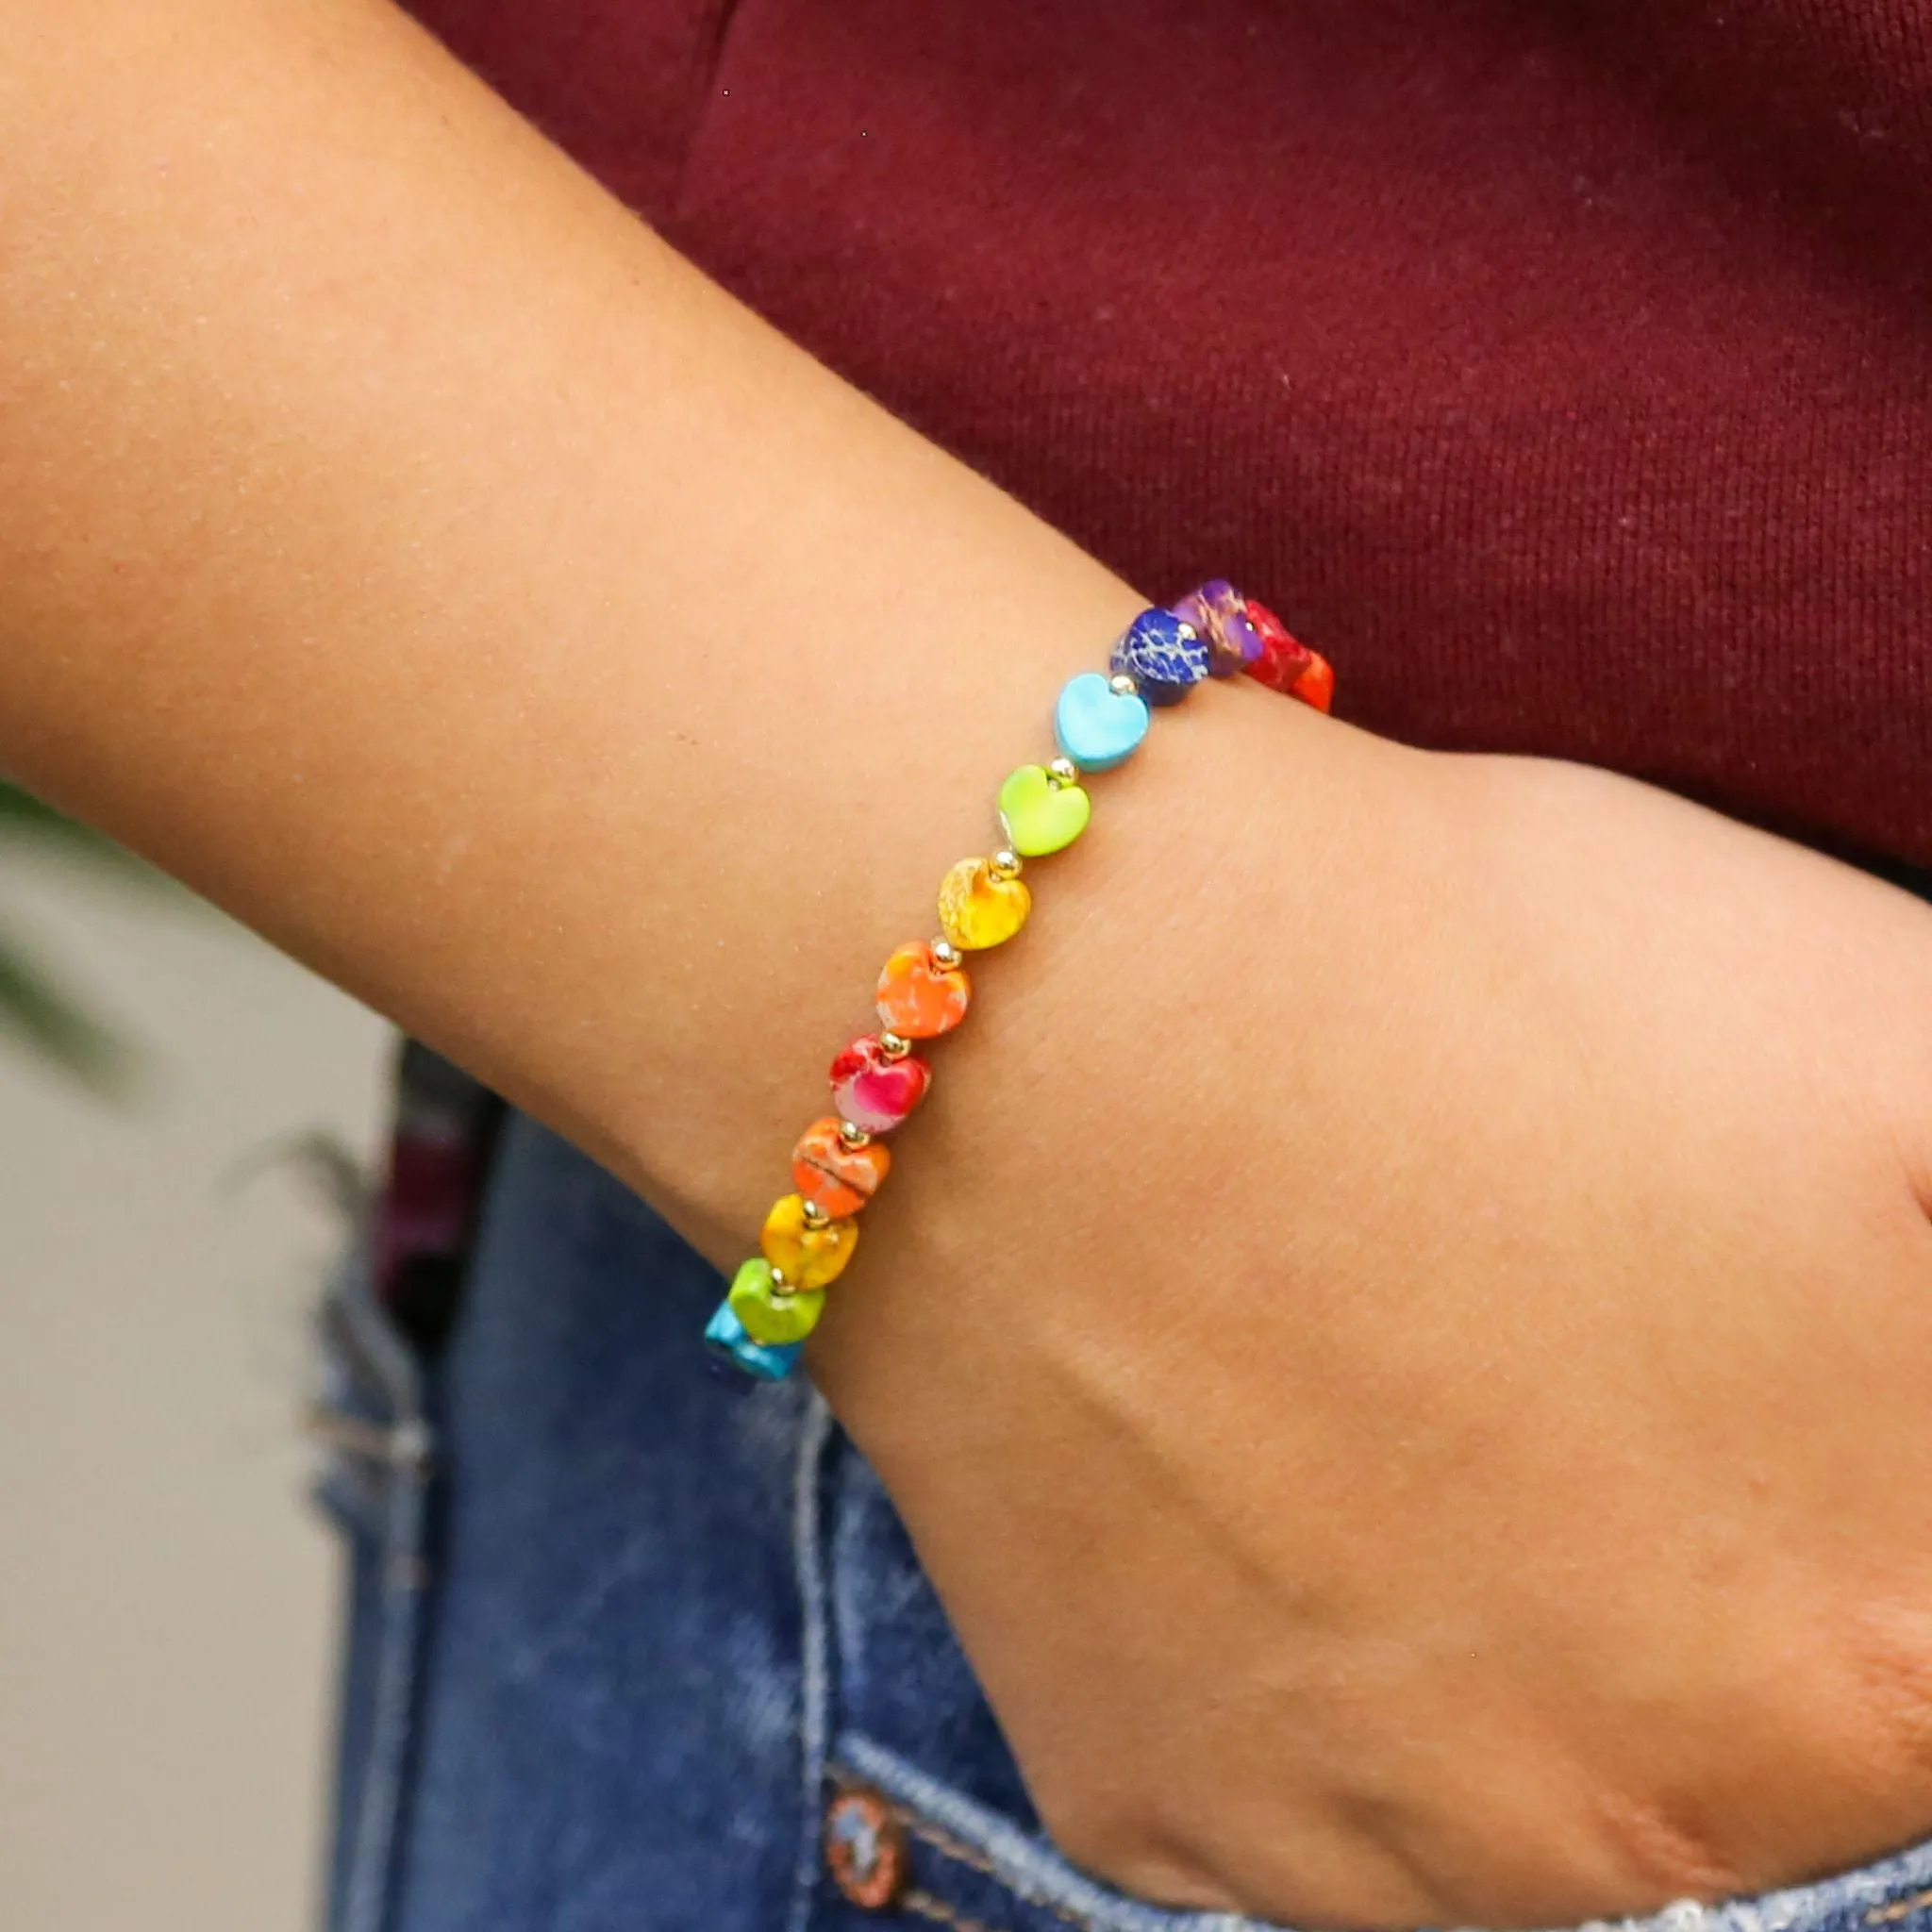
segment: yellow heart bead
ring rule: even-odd
[[[947,873],[939,891],[939,920],[946,940],[962,950],[985,950],[1005,942],[1022,928],[1030,911],[1031,893],[1022,879],[997,877],[989,859],[978,858],[960,860]]]
[[[796,1291],[823,1289],[841,1273],[857,1245],[858,1225],[853,1219],[836,1219],[815,1228],[807,1224],[805,1200],[794,1192],[779,1199],[769,1212],[762,1228],[760,1245],[765,1257]]]

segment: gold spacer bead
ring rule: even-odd
[[[1017,878],[1023,871],[1023,862],[1018,855],[1009,849],[1002,849],[994,854],[990,862],[992,874],[1003,881]]]
[[[1080,776],[1079,769],[1070,758],[1058,757],[1047,767],[1050,779],[1057,781],[1060,787],[1072,786],[1078,783]]]
[[[849,1148],[860,1148],[870,1143],[872,1137],[870,1131],[862,1128],[848,1121],[841,1120],[839,1126],[839,1134],[843,1144]]]
[[[935,962],[943,969],[952,969],[961,965],[963,954],[945,938],[941,937],[932,941],[930,948]]]
[[[1116,695],[1124,696],[1138,695],[1139,690],[1138,682],[1131,675],[1124,673],[1113,674],[1109,680],[1109,688]]]
[[[882,1031],[878,1037],[881,1050],[888,1058],[896,1059],[904,1058],[911,1052],[911,1042],[891,1031]]]
[[[774,1298],[782,1299],[790,1296],[795,1291],[782,1271],[774,1266],[770,1270],[769,1291]]]
[[[819,1205],[808,1200],[802,1203],[802,1218],[806,1226],[812,1229],[821,1229],[828,1224],[832,1217]]]

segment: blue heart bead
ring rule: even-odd
[[[1150,705],[1170,705],[1179,702],[1192,686],[1209,675],[1210,655],[1208,642],[1172,611],[1151,608],[1141,612],[1115,643],[1110,660],[1110,670],[1134,676]]]
[[[1104,674],[1090,672],[1077,675],[1063,688],[1056,706],[1055,729],[1059,750],[1084,771],[1106,771],[1120,765],[1139,747],[1149,728],[1150,715],[1147,705],[1140,696],[1116,692]]]

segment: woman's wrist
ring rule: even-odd
[[[975,962],[973,1021],[944,1044],[941,1075],[896,1143],[892,1181],[864,1211],[866,1254],[828,1294],[826,1318],[808,1347],[815,1380],[864,1426],[862,1381],[889,1380],[902,1394],[926,1379],[1026,1352],[1058,1323],[1130,1347],[1188,1314],[1187,1297],[1119,1300],[1106,1280],[1010,1265],[1018,1257],[1116,1252],[1121,1229],[1137,1229],[1180,1281],[1277,1188],[1308,1184],[1275,1165],[1273,1110],[1298,1110],[1297,1134],[1316,1134],[1302,1095],[1270,1086],[1244,1041],[1269,1035],[1273,1068],[1300,1025],[1296,996],[1307,953],[1374,952],[1395,936],[1377,931],[1374,893],[1350,893],[1344,926],[1331,918],[1330,868],[1349,865],[1372,822],[1418,854],[1450,834],[1429,777],[1441,761],[1369,736],[1237,682],[1209,691],[1157,728],[1132,764],[1098,782],[1093,822],[1076,844],[1029,874],[1036,909],[1018,939]],[[1201,1192],[1197,1138],[1243,1091],[1255,1111],[1253,1133],[1226,1142],[1214,1183]],[[974,1403],[972,1373],[930,1401]],[[962,1322],[975,1330],[970,1352],[948,1341]]]
[[[1027,861],[1062,858],[1091,825],[1095,785],[1141,753],[1154,721],[1214,681],[1243,677],[1327,711],[1333,693],[1333,670],[1291,635],[1267,608],[1221,579],[1182,595],[1172,608],[1142,608],[1111,644],[1104,670],[1084,670],[1063,683],[1053,706],[1054,758],[1016,765],[997,791],[995,850],[970,854],[948,867],[935,896],[936,935],[894,947],[874,987],[874,1023],[841,1049],[829,1069],[831,1112],[817,1119],[792,1150],[791,1184],[764,1216],[758,1253],[740,1262],[704,1336],[722,1364],[752,1379],[782,1379],[824,1313],[827,1292],[857,1255],[862,1214],[891,1170],[891,1137],[913,1115],[932,1085],[931,1046],[964,1023],[972,1008],[973,973],[1025,931],[1035,899]]]

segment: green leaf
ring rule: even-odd
[[[99,1096],[117,1099],[128,1096],[141,1073],[141,1057],[117,1034],[87,1014],[59,991],[17,942],[0,933],[0,1032],[9,1032]]]

